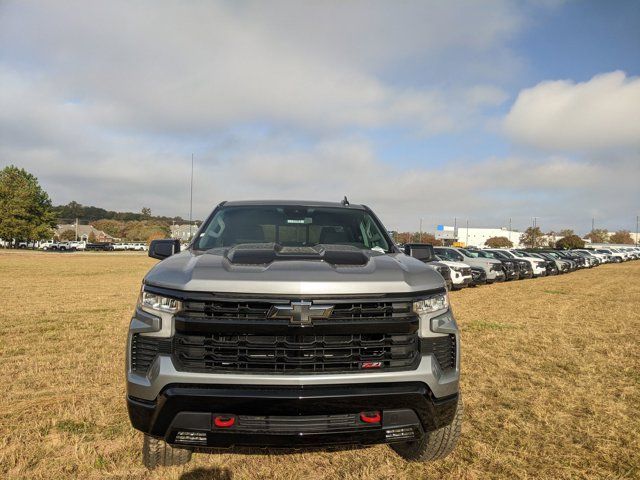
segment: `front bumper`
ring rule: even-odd
[[[133,426],[144,433],[163,439],[169,443],[197,448],[225,448],[237,446],[284,447],[300,447],[387,443],[417,439],[427,432],[449,425],[454,417],[458,398],[458,393],[442,398],[435,398],[426,384],[421,382],[404,382],[377,384],[301,386],[295,387],[273,386],[269,387],[191,384],[173,384],[164,389],[155,401],[127,397],[129,416]],[[212,423],[215,415],[233,416],[236,420],[233,426],[224,428],[217,427]],[[374,424],[359,421],[359,412],[381,411],[381,420]]]

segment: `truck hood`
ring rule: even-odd
[[[332,264],[322,260],[301,260],[295,259],[279,260],[257,265],[236,264],[229,260],[227,249],[217,249],[204,252],[187,250],[163,260],[153,267],[145,277],[144,283],[158,287],[188,291],[223,293],[294,295],[335,295],[404,293],[440,290],[445,288],[444,280],[436,271],[418,260],[400,253],[383,254],[371,251],[363,251],[367,257],[366,265],[346,265]]]

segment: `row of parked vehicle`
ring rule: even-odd
[[[35,245],[20,244],[18,248],[36,248],[47,251],[75,251],[90,250],[113,251],[119,250],[122,251],[147,251],[148,247],[146,243],[139,242],[125,243],[113,243],[109,242],[91,243],[84,241],[66,241],[62,242],[58,241],[45,241]]]
[[[467,248],[436,246],[425,244],[410,243],[403,246],[405,254],[415,257],[435,268],[444,278],[450,291],[466,287],[505,281],[526,279],[567,273],[584,268],[591,268],[606,263],[619,263],[630,260],[640,259],[640,247],[617,247],[594,249],[557,250],[549,249],[498,249],[490,248],[480,249],[471,247]]]

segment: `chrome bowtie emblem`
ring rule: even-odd
[[[269,311],[269,318],[289,319],[290,325],[308,326],[312,325],[312,319],[317,318],[328,318],[332,313],[334,306],[330,305],[315,305],[307,301],[302,301],[298,302],[293,302],[289,305],[273,305]]]

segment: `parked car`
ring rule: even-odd
[[[451,271],[452,283],[452,290],[458,290],[467,287],[472,283],[472,276],[471,267],[467,264],[460,262],[448,260],[437,255],[436,254],[436,259],[449,267]]]
[[[460,248],[448,247],[434,247],[434,250],[437,255],[452,261],[456,261],[465,263],[472,267],[478,267],[484,269],[486,276],[486,283],[493,283],[497,281],[503,281],[505,277],[501,262],[497,260],[489,258],[483,258],[477,253],[473,251]]]
[[[87,242],[83,241],[70,241],[69,244],[69,248],[72,250],[85,250],[86,248]]]
[[[576,268],[572,268],[572,263],[570,260],[562,259],[558,255],[553,252],[545,251],[539,251],[535,253],[541,257],[554,262],[559,274],[568,273]]]
[[[620,263],[624,261],[624,257],[621,253],[615,252],[611,249],[607,249],[601,248],[603,249],[597,249],[595,253],[599,253],[607,255],[610,257],[610,261],[614,263]]]
[[[133,242],[135,243],[130,243],[126,244],[126,248],[127,250],[140,251],[147,251],[148,249],[147,245],[145,243],[137,242]]]
[[[452,290],[453,283],[452,280],[451,269],[445,264],[439,261],[435,257],[432,244],[411,243],[403,245],[403,250],[406,255],[411,256],[434,268],[444,278],[448,291]]]
[[[539,251],[523,250],[517,250],[521,253],[530,257],[537,258],[543,260],[546,271],[546,276],[551,276],[558,275],[560,272],[559,268],[554,260],[547,258],[539,253]]]
[[[124,251],[128,249],[127,246],[128,244],[120,242],[118,243],[113,243],[112,246],[113,247],[112,250],[120,251]]]
[[[97,242],[95,243],[87,243],[85,247],[86,250],[103,251],[110,251],[114,250],[113,244],[109,242]]]
[[[380,221],[367,206],[341,202],[222,202],[200,227],[200,234],[187,250],[181,252],[179,240],[156,240],[150,243],[149,256],[160,261],[145,276],[128,335],[125,368],[128,413],[132,426],[143,433],[142,460],[148,468],[188,463],[192,452],[236,446],[285,447],[388,443],[399,456],[416,462],[444,458],[454,447],[461,431],[462,407],[459,385],[460,334],[449,305],[444,279],[431,268],[397,249]]]
[[[578,255],[570,250],[556,250],[556,253],[562,257],[562,258],[571,260],[575,262],[578,268],[587,268],[589,265],[587,260],[585,257]]]
[[[519,279],[529,279],[534,277],[533,264],[532,260],[521,258],[517,256],[505,249],[485,249],[482,251],[489,255],[493,255],[494,258],[501,260],[508,260],[516,262],[519,268]]]
[[[519,264],[514,260],[497,258],[493,253],[478,249],[473,249],[480,257],[487,258],[491,258],[497,260],[501,262],[506,281],[512,280],[516,280],[520,278],[520,271]]]
[[[532,277],[536,277],[545,276],[546,272],[545,261],[541,259],[533,257],[530,257],[515,250],[503,249],[486,249],[486,251],[493,252],[502,257],[502,258],[511,259],[513,260],[518,259],[526,261],[529,265],[531,272]]]
[[[471,266],[472,281],[470,285],[474,287],[480,285],[487,284],[487,278],[485,269],[481,267],[475,267]]]

